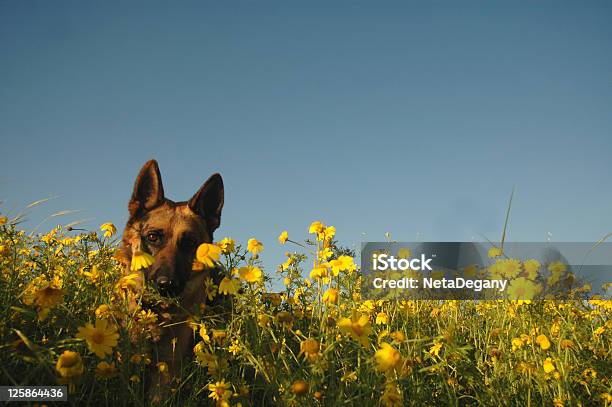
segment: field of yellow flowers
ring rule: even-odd
[[[370,301],[360,299],[359,269],[350,250],[341,248],[335,240],[335,228],[314,221],[304,242],[299,243],[283,231],[277,242],[288,247],[286,262],[275,268],[264,268],[257,256],[265,247],[254,238],[242,245],[229,238],[199,248],[193,272],[217,266],[224,278],[216,285],[211,279],[202,287],[211,303],[184,323],[192,325],[195,346],[179,377],[172,378],[166,405],[188,406],[193,405],[247,406],[254,405],[353,405],[392,406],[415,405],[612,405],[610,341],[612,302],[594,299],[590,301]],[[36,385],[67,384],[72,405],[146,405],[149,372],[154,369],[167,375],[168,366],[157,361],[150,348],[166,320],[164,301],[152,288],[139,292],[135,287],[142,271],[153,260],[145,254],[136,257],[129,272],[123,272],[115,258],[117,235],[113,224],[103,224],[100,231],[87,232],[58,227],[43,235],[31,235],[5,216],[0,217],[0,365],[0,385]],[[285,284],[283,292],[267,291],[273,274]],[[135,296],[147,296],[147,301],[132,301]],[[153,309],[143,304],[156,303]]]

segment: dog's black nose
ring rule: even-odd
[[[174,285],[172,281],[167,277],[163,276],[159,276],[156,281],[160,294],[164,295],[168,295],[172,294],[174,289]]]

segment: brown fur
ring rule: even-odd
[[[167,363],[171,374],[167,377],[157,375],[153,377],[153,384],[163,385],[179,370],[182,360],[192,347],[192,330],[185,321],[189,315],[205,301],[203,283],[209,272],[192,272],[192,265],[197,247],[202,243],[212,243],[213,233],[219,226],[224,197],[223,181],[219,174],[212,175],[188,202],[174,202],[165,198],[158,163],[154,160],[149,160],[142,168],[135,182],[133,193],[128,206],[130,215],[122,237],[121,255],[129,266],[134,251],[142,251],[152,254],[155,258],[155,263],[144,271],[145,280],[158,286],[161,293],[178,299],[180,306],[170,309],[171,317],[170,326],[164,328],[160,340],[156,346],[158,361]],[[161,398],[158,391],[155,397]]]

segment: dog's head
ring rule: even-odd
[[[131,261],[132,254],[137,251],[143,251],[153,255],[156,261],[145,271],[145,279],[156,284],[163,295],[172,296],[180,295],[192,272],[192,265],[197,247],[202,243],[211,243],[213,239],[213,232],[219,227],[224,199],[224,190],[222,178],[219,174],[212,175],[188,202],[173,202],[165,197],[159,168],[156,160],[149,160],[142,168],[136,179],[132,196],[129,203],[129,218],[123,234],[123,254],[127,261]]]

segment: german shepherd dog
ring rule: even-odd
[[[144,271],[145,281],[155,285],[161,295],[175,298],[180,305],[170,310],[171,320],[167,327],[163,328],[160,339],[157,343],[157,362],[166,362],[169,368],[169,375],[152,374],[152,383],[159,390],[150,391],[150,399],[154,402],[162,401],[163,388],[172,377],[178,373],[182,360],[189,352],[193,345],[193,331],[186,321],[189,311],[197,307],[205,301],[203,283],[208,273],[192,271],[192,265],[197,247],[202,243],[213,243],[213,233],[220,225],[221,213],[224,202],[224,188],[221,176],[217,173],[213,174],[189,200],[184,202],[175,202],[165,198],[159,166],[155,160],[150,160],[144,164],[137,177],[129,204],[129,218],[122,236],[121,255],[125,262],[126,273],[129,273],[129,266],[133,253],[140,251],[153,255],[155,259],[154,263]]]

